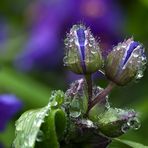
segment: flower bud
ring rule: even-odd
[[[109,53],[109,54],[106,61],[105,68],[106,76],[111,80],[117,84],[120,85],[124,85],[126,84],[135,78],[135,79],[139,79],[143,76],[143,72],[145,69],[146,61],[146,57],[144,53],[144,49],[142,45],[138,42],[133,41],[133,39],[131,38],[119,44]]]
[[[99,45],[98,44],[95,39],[91,33],[90,29],[82,25],[75,25],[71,28],[70,33],[67,34],[67,38],[65,39],[66,53],[65,51],[64,63],[70,70],[78,74],[87,74],[95,72],[101,67],[102,63],[102,58]]]
[[[66,91],[65,96],[66,106],[70,105],[69,106],[69,108],[70,116],[74,118],[77,118],[85,114],[87,110],[88,104],[88,95],[87,90],[86,83],[84,79],[80,79],[71,84],[70,88]]]
[[[137,120],[137,115],[135,111],[133,110],[126,110],[114,108],[110,108],[105,112],[103,113],[98,115],[98,120],[96,122],[99,128],[99,132],[100,130],[105,136],[112,137],[117,137],[125,133],[130,129],[135,129],[135,130],[139,129],[140,125],[138,118]]]

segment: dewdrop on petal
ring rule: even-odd
[[[145,67],[147,60],[145,55],[143,45],[138,42],[135,41],[131,38],[128,39],[123,42],[118,44],[109,54],[106,61],[105,66],[105,72],[107,77],[112,81],[119,85],[125,85],[134,79],[139,79],[143,77],[143,73],[145,69]]]

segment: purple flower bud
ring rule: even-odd
[[[93,36],[90,31],[90,29],[82,25],[74,25],[70,31],[71,32],[67,34],[67,37],[65,41],[66,51],[66,55],[64,58],[64,62],[67,67],[72,71],[79,74],[83,74],[92,73],[96,71],[101,67],[102,63],[102,58],[99,45],[98,44]]]
[[[17,97],[11,94],[3,94],[1,95],[0,96],[0,132],[1,132],[5,129],[6,125],[13,116],[22,108],[22,103],[21,101],[17,99]]]
[[[145,69],[146,61],[147,63],[146,57],[144,53],[144,49],[142,45],[138,42],[136,42],[131,38],[119,44],[110,52],[110,53],[107,58],[106,62],[105,67],[106,76],[111,80],[117,84],[120,85],[124,85],[126,84],[135,78],[135,79],[139,79],[143,76],[143,72]]]

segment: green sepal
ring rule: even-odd
[[[115,108],[109,108],[103,111],[103,108],[99,108],[101,109],[92,110],[89,115],[90,119],[97,125],[99,129],[105,136],[115,138],[113,137],[118,137],[123,134],[128,130],[132,128],[133,129],[138,129],[140,126],[140,124],[137,118],[137,116],[134,110],[126,110]],[[97,110],[99,110],[98,114],[97,111]],[[100,113],[101,112],[103,113]]]

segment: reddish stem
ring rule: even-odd
[[[88,109],[88,113],[89,111],[92,107],[93,107],[98,103],[103,101],[105,98],[111,91],[114,87],[116,85],[112,82],[110,82],[107,87],[96,96],[89,104]]]
[[[85,78],[86,80],[88,93],[89,101],[90,102],[92,98],[92,81],[91,74],[89,75],[85,75]]]

